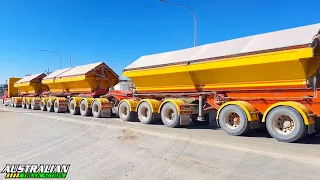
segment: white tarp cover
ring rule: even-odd
[[[51,79],[59,75],[60,75],[65,72],[71,69],[72,68],[63,68],[65,69],[60,69],[55,71],[51,73],[47,76],[44,78],[42,79]]]
[[[97,62],[99,63],[94,63],[85,65],[77,66],[72,68],[68,68],[60,69],[51,73],[51,74],[44,78],[45,79],[51,79],[59,77],[66,77],[70,76],[83,75],[87,73],[98,66],[102,64],[104,62]]]
[[[45,75],[42,73],[38,74],[37,74],[26,76],[21,79],[14,84],[16,84],[25,82],[29,82],[39,77],[40,76]]]
[[[162,66],[168,64],[197,60],[217,57],[233,55],[258,51],[274,49],[307,44],[312,43],[313,36],[317,34],[320,29],[320,23],[316,24],[304,26],[272,32],[256,35],[241,38],[208,44],[196,47],[180,50],[163,53],[156,54],[143,56],[126,67],[125,69],[131,69],[148,67],[153,66]]]

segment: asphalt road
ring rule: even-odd
[[[232,137],[227,135],[221,130],[212,125],[208,126],[203,126],[191,124],[189,127],[172,129],[160,124],[156,125],[144,125],[139,122],[123,122],[118,119],[110,119],[104,118],[98,119],[91,117],[73,116],[69,114],[59,114],[8,107],[0,105],[0,169],[2,170],[6,164],[71,164],[67,179],[81,180],[88,179],[92,180],[97,179],[101,180],[114,179],[142,180],[159,179],[223,179],[230,180],[241,179],[245,180],[256,179],[262,180],[279,179],[302,180],[320,179],[320,136],[310,138],[298,143],[281,143],[272,138],[265,132],[253,132],[245,137]],[[4,174],[0,174],[0,178],[4,179]]]

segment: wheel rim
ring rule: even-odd
[[[82,103],[80,108],[82,109],[80,110],[84,112],[86,108],[86,107],[85,103]]]
[[[128,111],[127,113],[128,109],[126,106],[121,106],[120,111],[121,116],[126,117],[128,115]]]
[[[226,121],[224,121],[226,126],[231,129],[237,129],[240,125],[240,116],[235,112],[228,112],[225,117],[224,120]]]
[[[293,119],[289,115],[283,114],[278,114],[273,120],[273,128],[280,134],[287,135],[291,133],[294,130],[295,126]]]
[[[171,122],[175,120],[176,116],[176,115],[173,109],[169,108],[166,109],[164,115],[165,113],[165,120]]]
[[[93,106],[93,112],[98,113],[98,106],[99,105],[95,104]]]
[[[55,109],[58,109],[59,106],[57,101],[55,101],[54,106]]]
[[[75,109],[75,106],[73,101],[71,101],[70,105],[70,109],[73,110]]]
[[[140,112],[142,112],[140,114],[142,119],[145,120],[149,117],[150,113],[150,112],[147,107],[143,106],[145,107],[142,107]]]

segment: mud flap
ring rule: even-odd
[[[189,114],[183,114],[185,115],[180,115],[180,125],[184,125],[182,126],[186,125],[189,125],[190,124],[190,120],[191,118]]]
[[[308,127],[308,134],[312,134],[316,132],[315,125],[316,124],[309,124]]]
[[[209,123],[211,124],[215,122],[216,120],[217,111],[212,111],[214,112],[210,112],[209,115]]]
[[[59,104],[58,108],[58,112],[63,112],[63,113],[68,111],[68,101],[67,100],[65,101],[60,101]]]
[[[260,128],[260,121],[258,120],[254,121],[249,121],[251,129],[255,129]]]

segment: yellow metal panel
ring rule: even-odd
[[[80,103],[82,99],[81,97],[73,97],[69,100],[72,101],[70,100],[74,100],[75,103],[75,107],[80,107]]]
[[[304,85],[306,84],[305,79],[296,79],[298,80],[290,81],[276,81],[272,82],[268,81],[252,83],[236,83],[238,84],[232,83],[226,84],[222,83],[220,84],[218,83],[213,85],[209,84],[202,87],[207,88],[223,88],[240,87],[251,87],[268,86],[281,86]]]
[[[29,86],[30,84],[30,82],[22,82],[24,83],[14,84],[14,87],[20,87]]]
[[[20,93],[23,94],[33,94],[38,93],[42,90],[46,90],[49,88],[45,85],[37,82],[21,82],[23,83],[14,84],[14,87],[18,89],[19,89]]]
[[[299,112],[302,117],[304,121],[305,125],[310,125],[315,123],[315,122],[312,116],[308,117],[308,113],[309,115],[311,112],[309,109],[302,104],[297,102],[289,101],[285,102],[282,102],[276,103],[270,106],[265,112],[263,117],[262,122],[265,122],[266,118],[268,114],[273,108],[281,106],[286,106],[291,107],[295,109]]]
[[[91,108],[92,106],[92,104],[94,100],[94,98],[82,98],[81,102],[82,101],[86,101],[85,102],[88,108]]]
[[[26,104],[26,97],[23,97],[22,99],[22,103],[25,104]]]
[[[52,104],[53,104],[54,100],[55,102],[56,97],[49,97],[47,101],[51,102],[49,103]]]
[[[320,64],[320,58],[313,57],[313,52],[312,48],[304,48],[298,49],[281,51],[247,56],[230,58],[221,60],[215,60],[204,62],[192,63],[188,65],[177,65],[165,67],[126,71],[122,75],[131,79],[132,79],[138,91],[144,91],[151,90],[155,91],[164,90],[177,90],[181,89],[186,90],[195,90],[195,86],[202,86],[208,88],[246,87],[272,86],[303,85],[304,80],[316,71],[317,64]]]
[[[37,103],[39,103],[41,99],[42,98],[36,97],[31,98]]]
[[[156,112],[158,113],[160,108],[161,102],[157,100],[153,99],[142,99],[137,106],[138,108],[140,104],[144,102],[146,102],[150,105],[152,113]]]
[[[113,106],[107,107],[106,108],[106,104],[110,102],[109,101],[107,98],[95,98],[94,102],[95,101],[97,101],[100,105],[101,109],[113,108],[111,107]]]
[[[14,87],[14,83],[20,80],[22,78],[17,78],[11,77],[13,78],[9,78],[8,83],[8,94],[10,97],[17,96],[18,94],[18,89]]]
[[[22,97],[14,97],[14,99],[18,102],[22,102]]]
[[[218,120],[219,118],[219,114],[221,110],[225,107],[229,105],[236,105],[240,107],[245,113],[248,119],[248,121],[255,121],[259,120],[259,117],[257,113],[255,113],[256,111],[254,107],[249,103],[244,101],[230,101],[225,103],[219,108],[219,109],[217,113],[216,119]]]
[[[27,101],[30,105],[31,103],[31,101],[33,97],[26,97],[25,100],[26,98],[26,103]]]
[[[47,103],[48,98],[42,97],[41,100],[43,100],[44,105],[48,104]]]
[[[119,104],[121,104],[123,102],[127,102],[129,104],[130,112],[136,112],[137,110],[137,106],[139,102],[140,101],[137,101],[133,99],[124,99],[122,100],[121,100]]]
[[[99,102],[100,106],[103,105],[100,103],[109,103],[109,100],[106,98],[95,98],[95,100]]]
[[[69,105],[65,103],[68,101],[67,100],[67,98],[61,97],[57,97],[54,99],[59,101],[59,105],[64,104]]]
[[[173,103],[175,106],[178,112],[178,115],[180,115],[180,105],[186,104],[186,102],[184,100],[180,99],[165,99],[167,100],[163,101],[159,109],[158,113],[161,113],[161,108],[162,110],[163,105],[169,102]]]
[[[246,56],[243,56],[212,61],[187,65],[178,65],[165,67],[145,69],[139,70],[126,71],[122,74],[127,77],[144,76],[148,75],[165,74],[181,72],[193,71],[197,71],[206,69],[217,68],[226,68],[240,66],[244,66],[258,64],[265,64],[282,62],[291,61],[295,61],[304,58],[309,58],[313,57],[313,48],[304,48],[302,49],[286,50],[282,51],[266,53],[259,54]]]
[[[69,77],[65,77],[57,78],[55,79],[55,83],[69,82],[80,81],[85,80],[86,76],[85,75],[81,75],[79,76]]]

